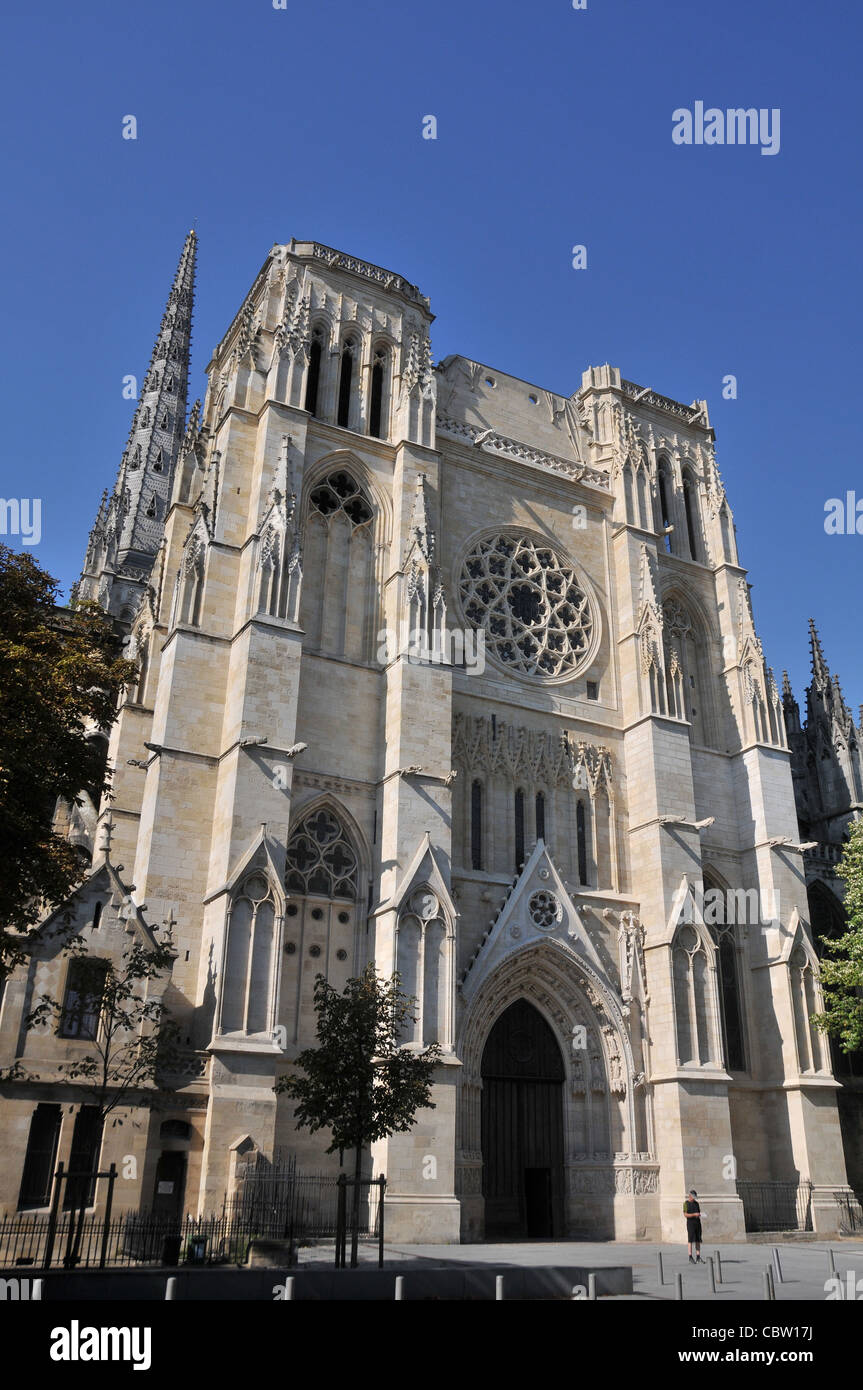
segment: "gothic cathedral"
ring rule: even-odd
[[[109,735],[112,798],[64,809],[61,822],[89,863],[85,883],[63,908],[100,956],[116,956],[130,935],[174,941],[175,966],[160,988],[182,1031],[186,1061],[166,1109],[132,1109],[101,1137],[102,1165],[135,1155],[137,1179],[122,1186],[123,1205],[149,1209],[171,1171],[183,1211],[210,1213],[233,1191],[245,1155],[294,1153],[301,1168],[338,1167],[320,1136],[297,1130],[273,1083],[314,1036],[313,985],[320,972],[338,987],[372,960],[417,999],[409,1047],[439,1042],[433,1109],[368,1154],[369,1171],[387,1174],[389,1236],[431,1242],[536,1236],[679,1240],[682,1197],[694,1185],[716,1241],[743,1237],[748,1186],[807,1183],[814,1231],[836,1232],[840,1198],[862,1184],[860,1093],[809,1019],[820,1004],[818,937],[842,919],[834,866],[846,826],[863,804],[858,732],[814,639],[808,723],[765,664],[705,402],[678,403],[598,365],[565,397],[455,354],[432,365],[429,299],[400,275],[311,241],[274,245],[209,364],[206,400],[186,410],[197,236],[188,234],[113,491],[102,499],[76,593],[107,609],[141,671]],[[44,982],[61,994],[71,962],[46,942],[32,969],[10,979],[0,1015],[1,1064],[38,1062],[39,1082],[4,1088],[8,1160],[0,1174],[0,1206],[10,1212],[46,1201],[38,1156],[69,1157],[76,1143],[76,1094],[57,1070],[81,1041],[20,1026]]]

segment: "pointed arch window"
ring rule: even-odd
[[[384,437],[386,433],[383,420],[385,383],[388,356],[386,350],[378,347],[374,352],[371,378],[369,412],[369,432],[371,436],[378,438]]]
[[[153,464],[154,472],[159,473],[163,472],[164,462],[163,450],[160,447],[157,451]]]
[[[803,945],[798,940],[789,957],[789,966],[799,1069],[801,1073],[820,1072],[827,1069],[823,1037],[811,1022],[812,1015],[821,1011],[821,1007],[814,969],[808,953]]]
[[[255,867],[244,878],[232,894],[228,914],[219,1019],[219,1033],[261,1034],[270,1032],[274,1025],[275,974],[277,961],[276,944],[276,897],[270,878],[262,869]]]
[[[515,839],[515,864],[516,872],[520,872],[523,867],[525,859],[525,795],[522,787],[515,790],[514,805]]]
[[[316,416],[318,412],[318,400],[324,340],[323,329],[319,326],[313,330],[309,353],[305,398],[304,407],[311,415]]]
[[[664,533],[667,528],[673,524],[670,502],[670,481],[668,465],[666,459],[661,459],[658,468],[658,491],[660,518],[660,528]],[[666,551],[671,554],[673,551],[671,534],[665,534],[663,538]]]
[[[203,594],[204,574],[204,558],[199,546],[195,543],[188,553],[184,566],[182,581],[179,621],[194,627],[200,626]]]
[[[374,511],[365,493],[350,473],[337,469],[311,488],[308,504],[308,520],[303,551],[303,586],[300,621],[307,634],[307,648],[362,661],[370,659],[374,634],[377,630],[373,615],[378,602],[374,570]]]
[[[403,992],[415,1001],[412,1013],[405,1021],[402,1041],[407,1044],[424,1045],[436,1042],[450,1050],[452,1025],[451,992],[453,943],[439,899],[429,886],[423,886],[412,893],[398,920],[396,956],[397,968]]]
[[[741,980],[740,955],[735,924],[727,922],[726,894],[717,882],[705,874],[704,917],[717,951],[720,1015],[724,1063],[727,1069],[741,1071],[746,1068],[743,992]]]
[[[701,557],[697,537],[698,530],[697,513],[698,508],[696,486],[693,477],[687,472],[684,476],[683,487],[684,504],[690,555],[693,560],[699,561]]]
[[[142,646],[140,654],[140,663],[134,693],[134,702],[138,704],[143,704],[145,695],[149,666],[149,642],[145,642]]]
[[[546,806],[545,795],[542,790],[536,793],[535,802],[536,838],[545,840],[546,836],[546,821],[545,812]]]
[[[338,394],[337,417],[337,424],[342,427],[349,428],[353,378],[357,345],[353,339],[349,339],[344,342],[341,355]]]
[[[305,896],[317,895],[333,898],[356,899],[358,886],[358,863],[356,854],[338,816],[328,808],[320,808],[304,818],[292,833],[288,841],[285,885],[288,890]]]
[[[678,1063],[682,1066],[688,1064],[706,1065],[714,1060],[715,1050],[713,1042],[711,964],[704,941],[692,924],[683,924],[677,928],[673,944],[672,957]]]
[[[583,886],[587,886],[588,880],[587,834],[586,825],[586,810],[584,800],[578,800],[576,807],[576,827],[577,857],[579,884]]]

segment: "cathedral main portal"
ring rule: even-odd
[[[563,1061],[554,1033],[538,1011],[524,999],[519,999],[502,1014],[491,1030],[482,1056],[482,1128],[483,1194],[485,1198],[485,1234],[487,1239],[550,1238],[563,1234],[564,1158],[563,1129]]]

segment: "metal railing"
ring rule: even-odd
[[[785,1182],[772,1181],[764,1182],[737,1179],[737,1192],[743,1204],[745,1228],[747,1232],[773,1231],[812,1231],[812,1183],[808,1180]]]
[[[840,1233],[850,1235],[863,1233],[863,1193],[837,1192],[835,1198],[840,1211]]]
[[[236,1195],[225,1202],[220,1214],[173,1216],[153,1211],[112,1213],[110,1200],[117,1171],[92,1176],[109,1179],[104,1211],[65,1209],[60,1199],[64,1181],[70,1176],[58,1168],[50,1213],[18,1213],[0,1219],[0,1266],[88,1268],[165,1266],[181,1264],[245,1264],[252,1240],[274,1239],[292,1242],[336,1238],[339,1222],[340,1179],[336,1173],[301,1173],[292,1159],[253,1165],[243,1173]],[[368,1184],[360,1206],[360,1236],[364,1239],[379,1238],[383,1183]]]

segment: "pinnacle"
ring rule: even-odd
[[[829,669],[823,655],[819,636],[813,619],[809,618],[809,626],[812,670],[818,684],[823,685],[829,682],[830,676]]]

